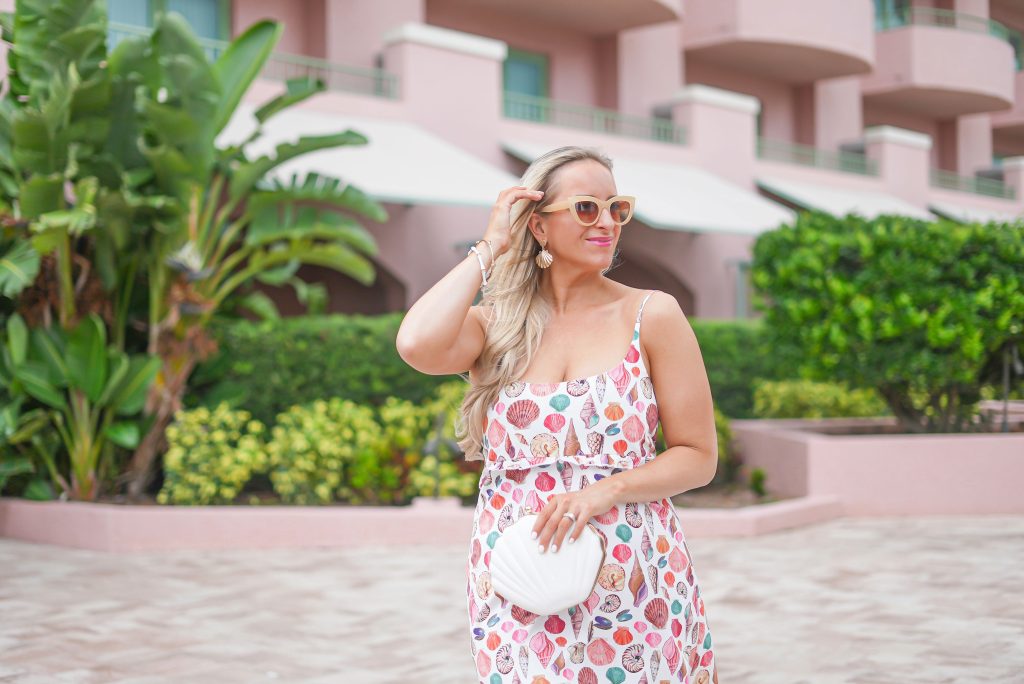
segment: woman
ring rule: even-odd
[[[399,329],[397,344],[402,359],[422,372],[436,374],[469,373],[470,384],[456,429],[468,460],[484,460],[467,566],[467,590],[471,651],[482,683],[590,682],[681,682],[705,684],[718,681],[705,605],[680,523],[669,496],[710,483],[718,463],[711,394],[697,341],[677,301],[665,292],[636,290],[606,278],[623,226],[632,217],[633,197],[618,196],[609,158],[589,148],[561,147],[533,161],[517,186],[501,191],[483,237],[465,258],[412,306]],[[590,520],[606,538],[607,555],[593,592],[585,602],[553,615],[535,615],[497,596],[490,586],[489,561],[494,539],[520,515],[538,512],[533,528],[542,550],[552,553],[579,538]],[[667,449],[655,457],[655,434],[660,419]],[[484,292],[480,306],[470,306],[481,284]]]

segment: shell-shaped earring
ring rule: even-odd
[[[535,257],[535,261],[538,267],[542,269],[548,268],[553,263],[553,256],[550,252],[546,250],[546,243]]]

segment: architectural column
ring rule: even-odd
[[[425,0],[324,0],[324,22],[320,29],[325,35],[325,58],[329,61],[366,68],[376,67],[383,48],[383,37],[386,32],[404,23],[425,21]]]
[[[682,87],[673,98],[673,121],[685,127],[686,143],[695,153],[701,167],[746,188],[753,188],[753,175],[756,152],[756,117],[761,105],[754,97],[701,84],[693,84]]]
[[[679,23],[674,21],[666,23],[624,30],[618,34],[618,109],[623,113],[647,117],[651,116],[655,107],[667,105],[676,91],[683,85],[682,52]]]
[[[1024,156],[1005,157],[1002,162],[1003,176],[1003,181],[1005,185],[1014,190],[1017,203],[1019,204],[1024,197]]]
[[[820,80],[814,84],[814,108],[815,114],[814,147],[827,150],[838,150],[841,144],[860,140],[863,129],[863,112],[860,86],[861,75],[852,76]]]
[[[973,176],[977,170],[988,168],[992,165],[992,133],[990,117],[988,113],[959,116],[956,120],[955,130],[956,142],[956,172],[964,176]]]
[[[419,23],[406,23],[384,34],[384,68],[398,76],[400,97],[405,108],[407,118],[480,158],[503,167],[506,162],[498,142],[502,111],[502,69],[508,46],[504,42],[467,33]]]
[[[878,163],[880,177],[887,190],[909,202],[918,206],[926,206],[930,185],[930,152],[932,143],[931,136],[917,132],[891,126],[877,126],[866,129],[864,133],[865,152],[867,157],[874,160]]]

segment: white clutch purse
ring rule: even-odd
[[[536,513],[525,513],[516,521],[507,527],[495,542],[490,559],[490,578],[492,588],[497,595],[524,609],[539,615],[550,615],[580,603],[587,599],[593,590],[605,558],[606,543],[604,538],[589,521],[580,537],[572,545],[566,542],[555,552],[540,553],[537,540],[530,539]]]

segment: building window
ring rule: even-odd
[[[230,0],[108,0],[109,18],[111,22],[150,27],[159,13],[169,11],[177,12],[184,16],[199,37],[204,38],[222,40],[230,39]]]
[[[504,65],[504,92],[516,93],[538,97],[549,97],[548,57],[543,54],[509,48]]]
[[[736,285],[735,316],[739,319],[744,319],[753,317],[753,312],[751,303],[754,295],[751,273],[752,262],[748,260],[738,260],[734,262],[736,266]]]
[[[881,30],[903,25],[907,22],[907,10],[910,4],[908,0],[874,0],[875,12],[875,26],[876,30]]]

